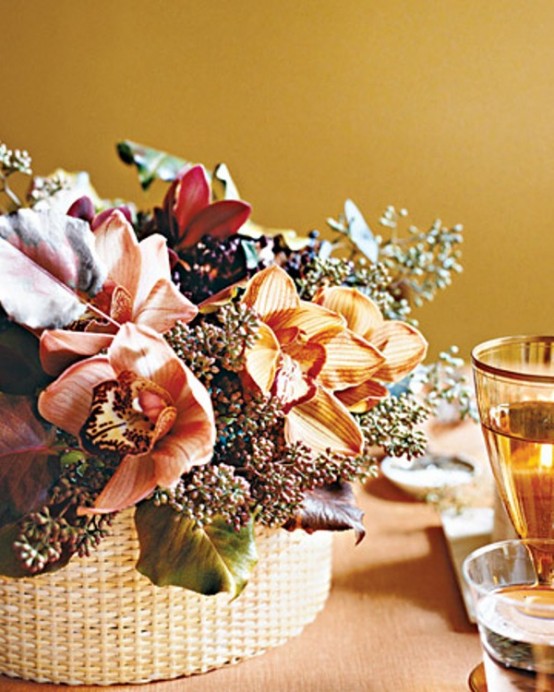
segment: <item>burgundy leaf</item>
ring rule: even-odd
[[[325,530],[340,531],[354,529],[356,537],[356,543],[360,542],[366,534],[362,521],[363,513],[355,503],[354,494],[349,484],[343,483],[336,483],[322,488],[318,488],[306,494],[301,506],[295,518],[290,520],[285,524],[284,528],[290,530],[301,528],[311,533],[317,530]]]
[[[42,369],[39,356],[39,341],[31,332],[12,322],[4,321],[0,318],[0,362],[2,366],[0,370],[0,391],[10,394],[32,394],[39,388],[45,386],[50,378]]]
[[[6,313],[15,321],[32,329],[63,327],[77,318],[86,309],[77,292],[93,295],[102,287],[105,273],[95,255],[92,231],[86,222],[51,210],[35,211],[31,209],[23,209],[13,214],[0,216],[0,302]]]
[[[52,459],[54,453],[55,429],[46,429],[34,413],[32,399],[27,397],[0,394],[0,526],[16,520],[25,514],[41,507],[46,500],[48,491],[58,474],[57,464]]]

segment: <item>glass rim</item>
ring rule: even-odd
[[[529,344],[544,343],[554,346],[554,335],[517,335],[494,338],[483,342],[475,346],[471,352],[471,360],[473,368],[490,374],[509,379],[515,379],[535,382],[540,383],[550,383],[554,382],[554,372],[550,375],[520,372],[507,368],[489,364],[484,362],[480,359],[480,355],[494,348],[510,345],[527,343]]]
[[[500,551],[510,547],[518,547],[527,548],[534,545],[540,544],[550,546],[554,546],[554,538],[527,538],[523,539],[519,538],[512,538],[487,544],[475,549],[465,557],[462,563],[462,574],[465,582],[470,588],[481,597],[485,596],[496,590],[489,585],[485,586],[476,582],[469,572],[469,565],[488,553]],[[500,600],[512,605],[514,599],[507,594],[505,595],[497,592],[496,597]],[[512,586],[525,586],[538,583],[535,578],[526,582],[520,580]],[[541,610],[551,612],[554,618],[554,603],[552,604],[541,604]],[[527,555],[532,563],[531,554],[527,549]]]
[[[468,561],[472,558],[477,558],[486,553],[512,546],[522,545],[523,546],[540,544],[550,546],[550,545],[554,546],[554,538],[529,537],[525,538],[513,537],[485,544],[480,546],[469,553],[464,560]]]

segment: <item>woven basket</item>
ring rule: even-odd
[[[232,602],[226,593],[207,597],[176,587],[156,587],[134,569],[139,547],[131,512],[123,512],[114,523],[111,534],[89,558],[74,558],[67,567],[53,574],[17,580],[0,577],[0,673],[41,682],[106,685],[120,683],[137,683],[202,673],[261,653],[300,633],[324,606],[330,586],[332,533],[320,532],[310,535],[302,531],[262,530],[256,535],[259,562],[245,591]]]

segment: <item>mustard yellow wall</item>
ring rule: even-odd
[[[143,200],[131,169],[117,162],[113,143],[127,137],[212,166],[222,160],[229,165],[258,222],[304,230],[325,226],[325,217],[338,214],[346,197],[354,199],[373,226],[388,203],[408,208],[412,222],[424,227],[439,216],[445,224],[463,223],[465,229],[464,274],[432,303],[417,313],[434,352],[456,342],[465,356],[474,343],[493,336],[518,332],[554,332],[554,38],[554,2],[550,0],[218,0],[100,0],[1,0],[0,137],[10,146],[30,149],[38,172],[47,173],[59,165],[69,170],[88,169],[102,196],[122,195],[151,205],[156,199]]]

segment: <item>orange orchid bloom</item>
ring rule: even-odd
[[[367,411],[389,392],[381,382],[397,382],[414,369],[425,357],[427,350],[427,342],[417,328],[406,323],[395,320],[385,320],[378,307],[372,300],[355,289],[344,287],[321,287],[315,295],[314,302],[341,315],[345,320],[349,330],[374,346],[382,354],[383,362],[376,370],[368,371],[362,382],[335,392],[335,394],[351,411],[362,412]]]
[[[74,364],[40,394],[38,404],[40,413],[48,421],[78,438],[84,450],[100,456],[116,454],[121,457],[119,466],[96,500],[93,508],[82,508],[82,512],[102,513],[118,511],[131,506],[148,496],[157,486],[170,487],[194,466],[209,462],[212,456],[216,433],[212,404],[207,390],[177,356],[160,335],[147,327],[125,323],[114,337],[105,355],[98,355]]]
[[[57,375],[77,360],[95,355],[109,346],[121,325],[129,322],[150,327],[161,334],[173,327],[177,320],[188,322],[197,315],[197,307],[181,294],[171,279],[169,260],[165,239],[159,235],[150,236],[139,243],[130,224],[120,211],[113,211],[94,232],[96,253],[107,268],[108,278],[101,292],[92,300],[90,308],[75,329],[56,329],[43,332],[40,343],[40,355],[43,369],[51,375]]]
[[[299,298],[293,281],[284,270],[274,265],[256,274],[248,283],[242,302],[254,310],[261,322],[257,342],[247,351],[245,368],[248,375],[263,393],[276,395],[283,403],[286,416],[285,431],[288,442],[303,442],[319,452],[328,449],[353,457],[361,452],[363,445],[362,433],[346,407],[334,394],[335,390],[347,389],[360,384],[366,379],[368,372],[373,372],[383,366],[384,358],[376,347],[359,337],[347,328],[346,320],[336,312]]]

